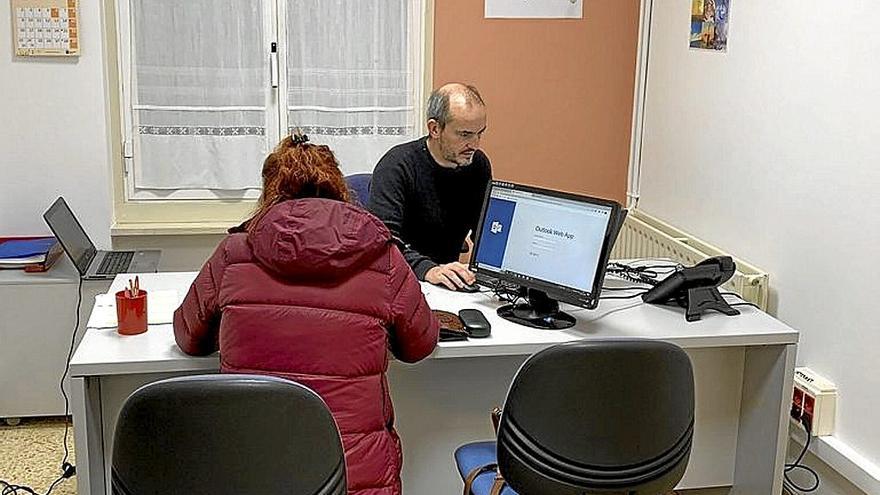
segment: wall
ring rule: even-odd
[[[579,20],[483,19],[484,2],[471,0],[444,0],[435,2],[434,86],[453,81],[472,83],[477,86],[488,105],[488,129],[482,145],[492,161],[495,177],[611,198],[624,202],[626,193],[639,14],[639,1],[601,0],[584,2],[584,18]]]
[[[489,129],[483,145],[491,157],[496,177],[625,200],[639,8],[638,1],[605,0],[586,3],[583,20],[483,20],[483,3],[470,0],[445,0],[435,3],[434,81],[438,85],[455,79],[477,84],[489,105]],[[65,196],[100,249],[111,247],[109,231],[112,220],[106,72],[117,69],[105,67],[101,39],[101,2],[80,2],[83,50],[78,60],[16,59],[5,44],[0,56],[0,162],[0,233],[37,234],[48,231],[40,215],[58,194]],[[170,260],[171,251],[163,257],[163,266],[195,269],[212,249],[214,237],[204,236],[205,246],[194,250],[192,242],[181,237],[165,237],[148,243],[172,249],[183,246],[185,260]],[[10,3],[0,1],[0,39],[11,40]],[[138,244],[136,237],[115,239],[114,244],[124,247]]]
[[[877,357],[880,335],[875,313],[878,246],[880,242],[880,169],[877,157],[880,74],[877,69],[877,48],[880,44],[880,12],[868,0],[849,2],[846,8],[832,2],[783,0],[776,2],[732,1],[728,53],[688,50],[690,0],[654,0],[639,207],[732,252],[770,272],[773,293],[772,309],[778,317],[802,332],[797,362],[833,380],[840,389],[835,436],[875,465],[880,464],[880,432],[875,419],[880,403]]]
[[[64,195],[95,242],[103,249],[110,246],[111,202],[109,172],[104,66],[102,49],[100,1],[80,2],[81,42],[81,57],[71,59],[51,58],[16,58],[10,45],[12,30],[10,2],[0,0],[0,80],[0,206],[0,234],[39,234],[49,232],[41,215],[58,195]]]

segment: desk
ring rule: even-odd
[[[480,308],[493,326],[491,338],[440,344],[431,357],[416,365],[393,362],[388,373],[396,412],[396,424],[404,445],[403,493],[421,495],[459,493],[462,487],[452,459],[454,448],[469,441],[492,438],[489,412],[493,406],[502,404],[509,384],[522,362],[532,353],[557,343],[582,339],[640,337],[670,341],[686,349],[694,364],[696,387],[696,428],[690,463],[679,488],[733,486],[731,493],[753,495],[780,494],[798,332],[752,307],[741,307],[743,314],[734,318],[708,313],[701,322],[686,323],[682,310],[641,304],[639,300],[604,300],[594,311],[567,308],[578,320],[576,327],[561,331],[543,331],[520,326],[498,318],[494,310],[500,304],[487,294],[462,294],[422,285],[431,308],[455,311],[467,307]],[[88,329],[73,358],[71,368],[79,494],[109,494],[109,474],[113,432],[120,407],[128,395],[140,385],[171,376],[218,371],[219,356],[193,357],[183,354],[175,344],[171,325],[155,325],[142,335],[120,337],[111,329]],[[140,274],[141,286],[148,290],[175,288],[183,294],[196,273]],[[121,288],[130,275],[118,276],[110,291]]]

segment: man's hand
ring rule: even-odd
[[[443,285],[452,290],[457,290],[475,282],[475,276],[466,266],[458,262],[453,262],[446,264],[437,266],[430,269],[425,275],[425,280],[435,285]]]

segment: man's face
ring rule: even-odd
[[[432,120],[428,122],[428,127],[431,138],[435,140],[441,158],[449,164],[453,164],[457,166],[465,166],[471,164],[475,152],[479,149],[482,135],[486,128],[487,118],[485,106],[475,104],[474,105],[454,107],[450,109],[451,119],[442,130],[438,123]]]

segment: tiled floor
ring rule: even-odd
[[[63,454],[64,422],[58,418],[26,419],[16,426],[9,426],[0,419],[0,480],[33,488],[37,493],[45,493],[48,488],[60,475],[60,467]],[[52,491],[52,495],[76,495],[76,477],[61,481]],[[70,452],[69,462],[74,463],[73,444],[73,433],[71,428],[68,433],[68,444]]]

